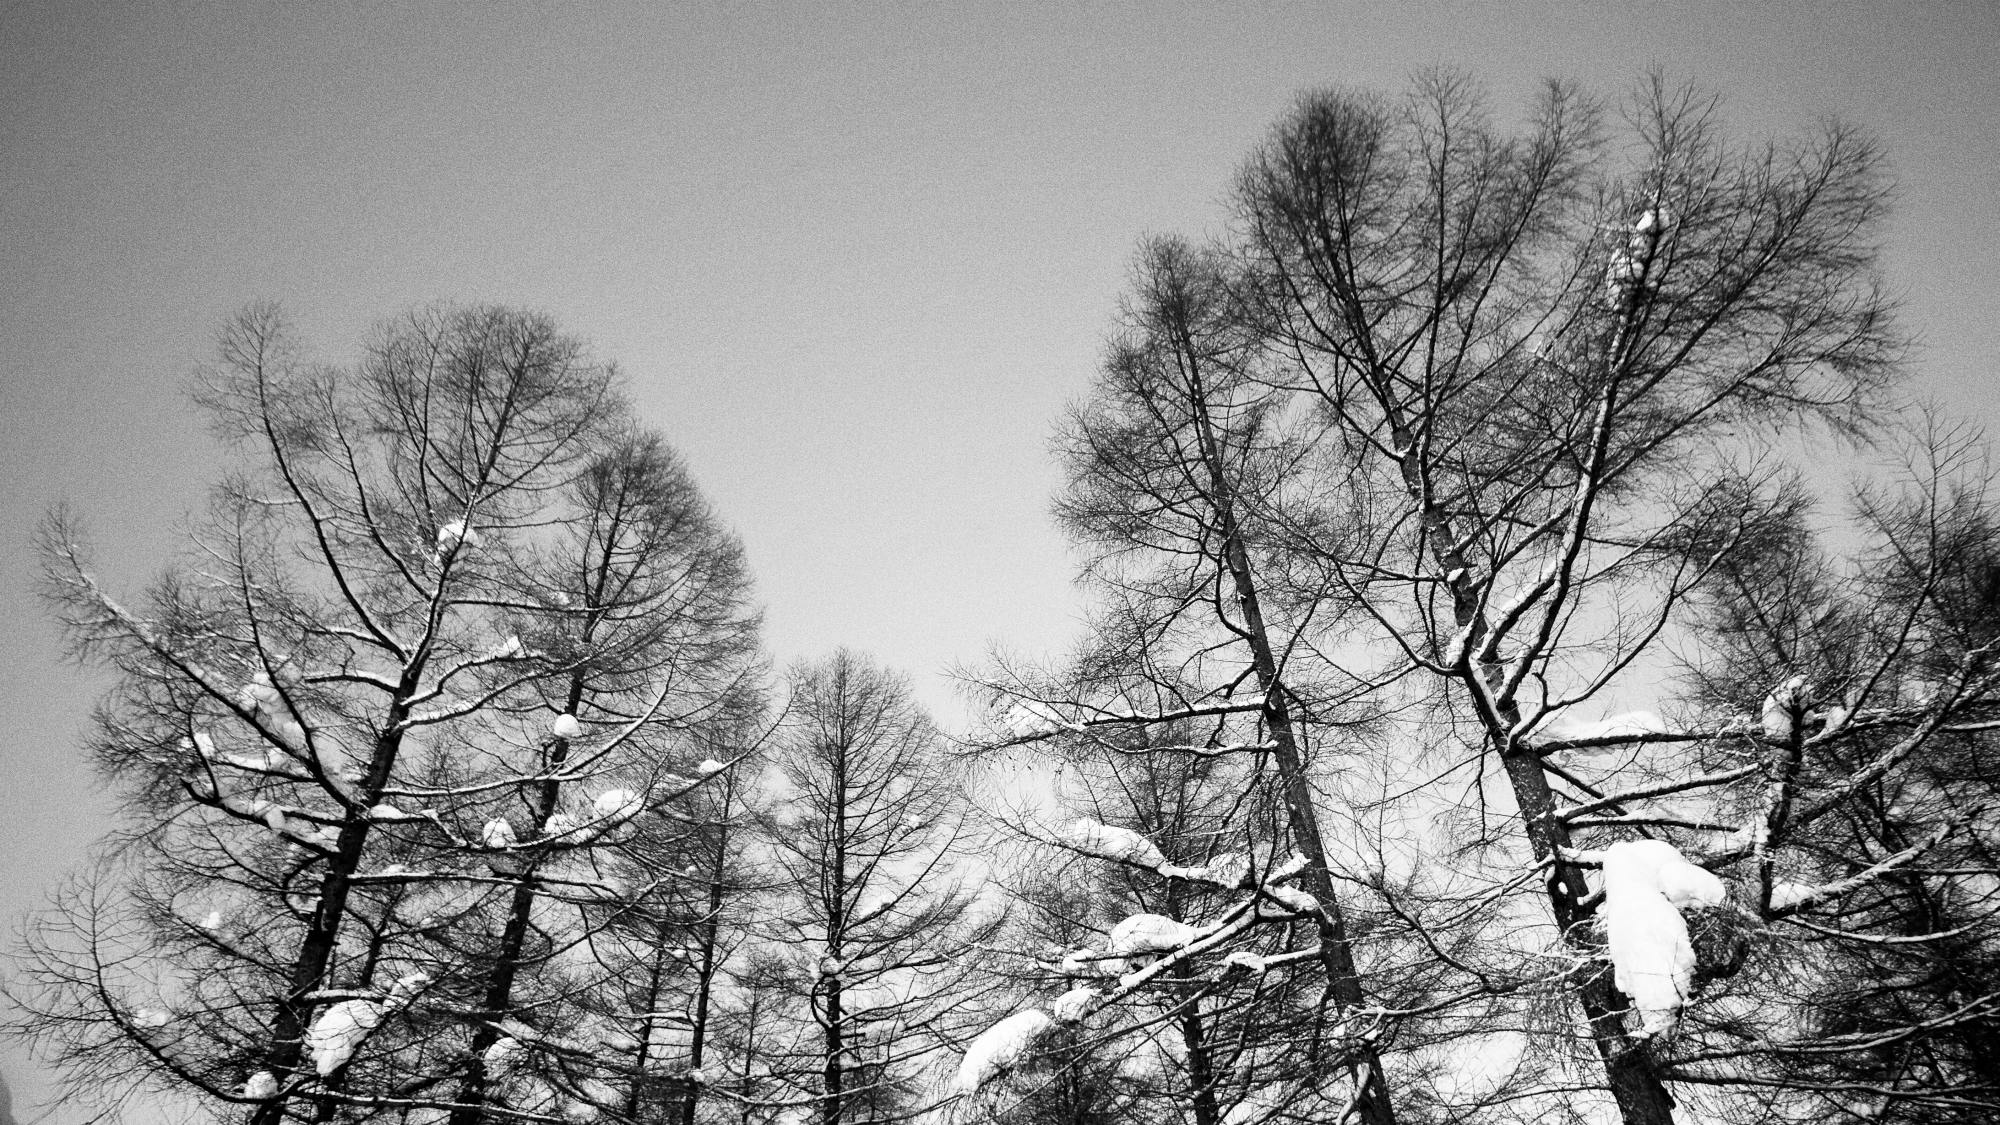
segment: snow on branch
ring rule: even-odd
[[[1782,919],[1840,897],[1882,876],[1905,866],[1937,846],[1956,832],[1966,823],[1985,813],[1984,805],[1960,813],[1912,845],[1849,877],[1819,886],[1781,884],[1774,889],[1766,916],[1773,919]]]
[[[989,750],[1044,741],[1062,736],[1118,727],[1158,725],[1188,719],[1260,712],[1265,705],[1260,701],[1195,706],[1152,713],[1113,711],[1104,708],[1076,705],[1087,714],[1079,718],[1065,718],[1055,711],[1052,704],[1040,700],[1022,701],[1017,699],[1006,711],[998,724],[1005,733],[1000,739],[983,744]],[[1216,753],[1255,749],[1254,745],[1246,744],[1240,747],[1202,748],[1198,753]]]
[[[1008,1016],[981,1032],[968,1046],[955,1079],[955,1088],[962,1094],[972,1094],[988,1083],[1009,1073],[1029,1054],[1038,1039],[1056,1025],[1048,1013],[1032,1007]]]
[[[1150,839],[1133,830],[1104,824],[1093,819],[1079,818],[1071,823],[1064,834],[1065,841],[1078,851],[1098,858],[1137,865],[1145,868],[1157,870],[1166,862],[1165,856]]]
[[[1690,997],[1696,957],[1681,908],[1719,905],[1726,900],[1726,889],[1715,875],[1688,862],[1673,845],[1655,839],[1617,842],[1605,850],[1603,861],[1604,897],[1603,912],[1616,987],[1631,998],[1642,1019],[1641,1039],[1667,1033],[1676,1026],[1680,1010]]]

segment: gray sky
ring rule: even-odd
[[[179,394],[227,314],[256,297],[284,301],[323,360],[347,361],[373,321],[439,296],[541,307],[624,366],[645,418],[665,430],[748,547],[780,661],[848,643],[914,672],[926,701],[949,710],[948,664],[977,660],[991,641],[1034,653],[1062,647],[1072,628],[1071,562],[1044,514],[1056,474],[1044,451],[1051,420],[1087,380],[1138,236],[1213,228],[1232,168],[1301,88],[1328,83],[1397,87],[1412,69],[1438,62],[1477,73],[1510,108],[1545,74],[1618,93],[1651,63],[1724,92],[1733,124],[1749,135],[1796,127],[1831,113],[1877,131],[1901,183],[1886,268],[1922,341],[1911,388],[1990,425],[2000,418],[2000,326],[2000,4],[1967,3],[1116,3],[230,4],[21,0],[0,8],[0,621],[0,913],[12,921],[110,824],[74,745],[100,682],[60,663],[56,638],[29,590],[28,531],[47,504],[67,498],[88,516],[114,587],[141,587],[223,460]],[[46,1086],[16,1048],[0,1050],[23,1119]]]

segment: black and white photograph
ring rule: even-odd
[[[8,0],[0,5],[0,1028],[0,1125],[1990,1125],[2000,1114],[2000,13],[1995,0]]]

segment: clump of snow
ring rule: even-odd
[[[1269,970],[1265,957],[1246,951],[1238,950],[1231,952],[1223,958],[1222,964],[1223,970],[1241,969],[1254,974],[1261,974]]]
[[[1606,273],[1606,302],[1615,309],[1629,288],[1642,280],[1644,273],[1643,259],[1631,252],[1628,248],[1620,247],[1613,251]]]
[[[1796,733],[1798,716],[1808,705],[1810,693],[1805,676],[1794,676],[1783,684],[1773,689],[1764,701],[1760,723],[1762,733],[1768,738],[1776,740],[1788,740]]]
[[[1288,909],[1301,914],[1309,914],[1317,912],[1319,908],[1318,900],[1312,895],[1296,888],[1285,886],[1270,886],[1265,889],[1271,896]]]
[[[726,764],[712,758],[708,758],[701,761],[696,768],[703,775],[711,775],[727,768]]]
[[[264,808],[261,813],[262,818],[268,827],[274,832],[283,833],[287,830],[288,824],[285,813],[281,807],[271,805]]]
[[[436,543],[439,552],[447,552],[462,545],[468,548],[477,548],[481,543],[481,536],[477,529],[469,526],[464,520],[453,520],[443,525],[437,532]]]
[[[1696,958],[1680,907],[1721,904],[1726,890],[1714,875],[1689,863],[1673,845],[1655,839],[1617,842],[1603,852],[1604,916],[1616,987],[1631,998],[1642,1019],[1641,1038],[1671,1032],[1689,995]]]
[[[271,1098],[277,1094],[279,1087],[278,1079],[271,1071],[259,1071],[249,1077],[243,1085],[242,1094],[243,1098],[258,1100]]]
[[[574,714],[565,712],[557,716],[551,724],[551,734],[556,738],[567,740],[572,740],[581,736],[582,730],[580,723]]]
[[[1305,870],[1309,864],[1308,860],[1300,853],[1294,852],[1283,862],[1267,872],[1267,876],[1270,881],[1275,882],[1290,878]]]
[[[1165,862],[1165,856],[1147,837],[1133,830],[1107,825],[1089,818],[1079,818],[1071,823],[1064,834],[1065,841],[1081,852],[1100,858],[1121,862],[1127,862],[1156,869]]]
[[[331,1006],[316,1019],[305,1036],[305,1046],[313,1058],[317,1073],[324,1077],[346,1063],[360,1043],[382,1018],[382,1007],[372,1000],[356,999],[341,1002]]]
[[[565,813],[557,813],[549,817],[544,826],[544,837],[566,836],[575,832],[579,826],[577,821]]]
[[[969,1044],[956,1077],[956,1087],[961,1093],[973,1093],[989,1082],[1004,1075],[1020,1062],[1036,1041],[1052,1027],[1054,1022],[1046,1012],[1031,1008],[1011,1015],[988,1028]]]
[[[1139,913],[1128,917],[1115,925],[1108,936],[1110,953],[1120,955],[1165,953],[1183,948],[1198,936],[1199,930],[1195,927],[1159,914]]]
[[[1058,970],[1066,976],[1091,975],[1097,971],[1097,953],[1087,949],[1080,949],[1067,953],[1061,960]]]
[[[1773,909],[1786,909],[1806,901],[1818,893],[1820,888],[1812,885],[1793,882],[1778,882],[1773,884],[1770,900],[1770,904]]]
[[[481,1058],[488,1074],[495,1077],[503,1077],[512,1073],[525,1063],[529,1054],[528,1049],[521,1041],[510,1036],[503,1036],[487,1048]]]
[[[220,910],[211,910],[201,923],[201,928],[205,930],[214,931],[221,928],[224,920]]]
[[[1545,740],[1578,741],[1631,737],[1668,732],[1669,726],[1661,716],[1649,709],[1614,714],[1597,720],[1583,720],[1562,713],[1542,723],[1535,731],[1536,738]],[[1599,755],[1619,752],[1623,747],[1613,746],[1579,748],[1571,752],[1586,755]]]
[[[1059,996],[1052,1005],[1053,1016],[1059,1023],[1077,1023],[1085,1017],[1100,994],[1094,987],[1082,986],[1068,991]]]
[[[370,818],[380,821],[394,821],[408,819],[408,815],[398,808],[390,804],[381,803],[372,807],[369,811]]]
[[[1724,841],[1724,849],[1753,851],[1767,843],[1769,836],[1769,827],[1765,820],[1760,817],[1733,831]]]
[[[1052,728],[1064,728],[1069,725],[1051,705],[1037,700],[1015,700],[1008,706],[1001,720],[1001,726],[1009,733],[1016,736],[1036,734]]]
[[[282,697],[277,689],[273,687],[268,673],[258,671],[251,682],[241,689],[237,701],[243,709],[268,714],[277,712],[282,706]]]
[[[241,769],[253,771],[269,770],[276,764],[273,752],[268,747],[255,754],[232,754],[223,756],[220,760],[225,764]]]
[[[1677,850],[1674,854],[1681,862],[1661,864],[1658,874],[1661,891],[1677,909],[1685,909],[1721,906],[1727,899],[1727,889],[1721,880],[1711,872],[1680,857]]]
[[[1665,236],[1673,221],[1671,211],[1656,202],[1635,219],[1628,230],[1624,246],[1614,247],[1606,275],[1606,299],[1614,309],[1632,288],[1654,288],[1658,283],[1648,277],[1648,265],[1656,254],[1655,245]]]
[[[404,1008],[429,979],[421,974],[413,974],[398,980],[388,997],[382,1002],[366,999],[353,999],[331,1005],[314,1022],[305,1035],[305,1047],[312,1056],[317,1073],[324,1078],[346,1063],[360,1044],[380,1023],[386,1014]]]
[[[131,1020],[138,1028],[153,1029],[164,1026],[172,1020],[170,1014],[164,1010],[147,1008],[135,1011]]]
[[[619,788],[606,791],[594,799],[593,806],[598,818],[616,823],[629,820],[644,810],[644,799],[640,794],[630,789]]]
[[[503,817],[489,820],[482,829],[481,840],[488,848],[503,848],[515,846],[517,839],[514,828],[508,820]]]
[[[578,1100],[569,1102],[563,1109],[564,1120],[581,1125],[596,1120],[600,1112],[596,1106],[588,1102]]]

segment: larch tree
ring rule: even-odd
[[[550,733],[530,755],[514,754],[484,786],[502,795],[482,829],[482,844],[511,849],[502,876],[512,882],[492,943],[469,954],[484,974],[468,1067],[451,1120],[458,1125],[480,1121],[489,1098],[486,1058],[512,1025],[529,1029],[558,1017],[548,996],[522,992],[523,974],[543,966],[588,974],[578,942],[595,942],[604,925],[620,924],[651,894],[692,880],[682,867],[658,859],[698,845],[695,828],[640,815],[682,799],[727,765],[711,759],[705,771],[689,757],[703,725],[738,723],[758,706],[756,618],[747,605],[748,581],[738,544],[719,527],[681,463],[656,436],[635,433],[612,437],[569,486],[554,535],[523,569],[517,608],[547,619],[529,641],[555,673],[537,682],[540,698],[527,703],[531,724],[547,720]],[[614,1041],[642,1048],[636,1070],[643,1073],[655,1030],[645,1014],[612,1016]],[[500,1051],[512,1070],[533,1062],[533,1036]],[[594,1109],[629,1108],[636,1077],[624,1077],[625,1093]],[[578,790],[592,795],[589,804],[565,813],[566,801]]]
[[[1114,1111],[1122,1120],[1183,1120],[1218,1125],[1254,1095],[1297,1084],[1312,1068],[1306,1052],[1290,1046],[1313,1043],[1314,992],[1302,978],[1267,966],[1312,951],[1317,927],[1304,915],[1233,945],[1219,973],[1193,961],[1156,980],[1128,1004],[1100,1007],[1087,1002],[1162,950],[1127,950],[1118,935],[1134,931],[1130,917],[1157,917],[1156,929],[1191,931],[1235,897],[1227,875],[1281,864],[1288,851],[1274,779],[1255,777],[1245,756],[1186,754],[1193,731],[1169,724],[1132,734],[1116,751],[1068,740],[1050,773],[1057,808],[1025,812],[1014,820],[1023,844],[1004,884],[1020,905],[1015,922],[1026,992],[1054,991],[1059,1033],[1042,1042],[994,1101],[999,1122],[1066,1116],[1085,1121]],[[1122,843],[1131,846],[1118,862],[1104,862]],[[1164,743],[1157,752],[1144,737]]]
[[[1798,436],[1880,434],[1901,350],[1873,269],[1886,192],[1874,146],[1840,125],[1761,148],[1726,141],[1712,101],[1653,79],[1628,103],[1620,132],[1574,87],[1550,84],[1523,132],[1500,130],[1469,80],[1428,74],[1402,99],[1328,90],[1303,96],[1242,168],[1229,232],[1212,250],[1159,239],[1143,250],[1122,335],[1092,397],[1059,439],[1072,479],[1057,509],[1088,552],[1101,642],[1152,696],[1139,701],[1080,676],[989,678],[1025,714],[1005,742],[1085,740],[1171,720],[1214,724],[1183,752],[1268,754],[1322,927],[1319,948],[1334,1004],[1375,1027],[1346,1052],[1362,1117],[1595,1112],[1594,1089],[1630,1124],[1672,1121],[1677,1088],[1720,1106],[1756,1105],[1780,1055],[1807,1071],[1833,1057],[1966,1034],[1985,1013],[1982,984],[1882,1025],[1804,1037],[1760,968],[1721,984],[1773,923],[1867,885],[1867,899],[1972,823],[1974,783],[1935,784],[1911,826],[1849,834],[1815,896],[1773,900],[1784,853],[1843,823],[1864,793],[1967,731],[1988,687],[1984,639],[1941,644],[1921,707],[1806,733],[1825,674],[1741,645],[1701,666],[1772,715],[1770,723],[1714,715],[1679,658],[1700,647],[1723,591],[1761,557],[1778,588],[1809,586],[1798,495],[1773,462]],[[1855,628],[1923,638],[1935,561],[1886,566],[1868,610],[1827,611],[1827,644]],[[1842,680],[1843,718],[1882,695],[1910,645],[1898,640]],[[1375,838],[1344,871],[1322,825],[1333,816]],[[1907,529],[1878,535],[1885,563],[1911,555]],[[1916,1104],[1924,1096],[1885,1087],[1871,1104]],[[1709,1038],[1755,1025],[1755,1048]],[[1917,1086],[1963,1065],[1926,1059]],[[1459,1076],[1433,1065],[1457,1037]],[[1752,951],[1750,965],[1774,968],[1793,955]],[[1591,719],[1619,700],[1654,709]],[[1949,930],[1918,927],[1911,954]],[[1978,973],[1970,953],[1941,974]],[[1509,1072],[1478,1090],[1478,1069]],[[1872,934],[1849,949],[1894,947]]]
[[[1866,425],[1898,354],[1871,266],[1884,191],[1873,146],[1837,126],[1786,147],[1736,150],[1722,140],[1710,101],[1653,82],[1629,108],[1628,170],[1612,167],[1593,106],[1570,89],[1551,86],[1528,133],[1500,134],[1466,81],[1432,76],[1401,102],[1344,94],[1311,94],[1278,127],[1241,174],[1239,224],[1246,290],[1271,347],[1265,381],[1307,397],[1329,427],[1321,446],[1349,497],[1366,497],[1370,521],[1296,521],[1295,557],[1328,575],[1377,625],[1377,668],[1403,670],[1434,684],[1446,709],[1478,732],[1465,751],[1494,768],[1514,811],[1504,827],[1546,871],[1547,915],[1567,941],[1584,941],[1603,888],[1593,888],[1576,852],[1585,829],[1664,830],[1685,818],[1630,811],[1635,799],[1734,780],[1699,771],[1639,779],[1569,777],[1551,755],[1578,742],[1554,736],[1565,713],[1613,694],[1646,672],[1698,587],[1783,506],[1746,465],[1753,453],[1803,421]],[[1667,1122],[1673,1109],[1658,1061],[1608,973],[1581,971],[1571,986],[1619,1113],[1630,1123]],[[1677,743],[1675,732],[1649,731],[1635,742]]]
[[[603,976],[592,1002],[601,1019],[628,1029],[615,1048],[628,1055],[617,1114],[627,1120],[693,1123],[713,1118],[718,1104],[724,1112],[758,1094],[735,1074],[730,1056],[745,1053],[730,1041],[744,1000],[737,980],[745,957],[755,949],[754,912],[765,881],[756,857],[764,765],[759,752],[768,727],[737,720],[709,724],[697,733],[704,756],[694,769],[717,779],[681,800],[673,816],[644,827],[623,856],[636,890],[589,945]]]
[[[1934,427],[1916,436],[1905,472],[1858,495],[1845,535],[1813,527],[1806,505],[1728,562],[1705,598],[1705,643],[1690,656],[1682,695],[1697,713],[1731,717],[1701,744],[1706,775],[1744,772],[1703,805],[1738,827],[1709,847],[1711,862],[1735,882],[1738,907],[1764,925],[1744,974],[1710,989],[1665,1057],[1672,1074],[1697,1085],[1711,1111],[1742,1122],[1807,1120],[1965,1122],[1988,1119],[2000,1106],[1993,1048],[2000,1025],[2000,876],[1991,734],[1996,718],[1994,578],[2000,551],[1989,481],[1967,433]]]
[[[223,332],[221,366],[204,373],[198,400],[243,454],[243,471],[222,481],[185,561],[165,572],[136,607],[112,598],[91,572],[75,525],[60,513],[44,529],[47,588],[79,655],[108,662],[120,678],[100,712],[91,753],[126,800],[127,823],[101,865],[31,926],[16,1026],[51,1052],[72,1095],[87,1100],[143,1089],[244,1109],[255,1122],[509,1111],[485,1103],[479,1046],[520,1009],[521,967],[549,961],[510,944],[523,897],[549,894],[551,864],[573,868],[675,796],[655,761],[669,728],[739,694],[753,633],[736,546],[714,526],[675,461],[630,422],[613,369],[539,315],[483,306],[423,309],[387,324],[352,368],[306,364],[274,308],[251,308]],[[555,787],[613,777],[623,780],[563,824],[545,815]],[[567,879],[568,898],[604,895],[602,884]],[[524,807],[535,824],[501,828]],[[531,901],[524,933],[538,933]]]
[[[1122,321],[1090,399],[1065,422],[1057,442],[1070,478],[1057,515],[1087,552],[1086,583],[1101,599],[1092,640],[1075,668],[1058,675],[998,674],[987,681],[1002,705],[1002,744],[1070,743],[1104,752],[1246,757],[1245,779],[1265,778],[1283,807],[1283,849],[1239,871],[1200,874],[1215,889],[1236,892],[1235,904],[1208,919],[1209,931],[1185,947],[1219,952],[1258,925],[1303,916],[1315,925],[1318,939],[1285,961],[1311,960],[1320,977],[1303,1053],[1314,1064],[1304,1083],[1319,1096],[1333,1096],[1372,1125],[1386,1125],[1396,1117],[1382,1061],[1386,1026],[1363,1027],[1373,986],[1362,976],[1347,899],[1325,830],[1326,738],[1367,722],[1369,688],[1323,658],[1312,638],[1339,592],[1294,588],[1310,580],[1273,547],[1271,510],[1302,483],[1297,469],[1312,423],[1287,408],[1285,396],[1254,379],[1261,342],[1219,254],[1163,238],[1142,249]],[[1140,981],[1122,981],[1105,1003]],[[1172,956],[1158,972],[1181,972]]]
[[[1005,915],[982,904],[966,870],[971,824],[941,733],[915,703],[906,680],[849,651],[793,668],[786,719],[774,739],[771,764],[778,777],[763,837],[774,875],[761,926],[767,951],[763,987],[784,1004],[790,1031],[768,1030],[760,1047],[765,1068],[789,1089],[785,1096],[827,1125],[902,1119],[933,1101],[939,1086],[928,1079],[966,1022],[959,1013],[981,980],[982,946],[999,930]]]

